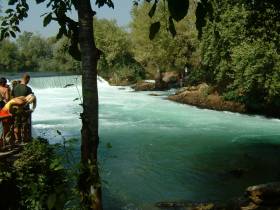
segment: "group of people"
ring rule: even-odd
[[[0,119],[2,122],[2,134],[0,138],[0,150],[4,148],[7,144],[12,145],[18,144],[24,142],[28,142],[31,137],[31,114],[36,107],[36,98],[31,88],[27,85],[30,80],[30,74],[24,74],[20,80],[16,80],[12,82],[11,87],[7,84],[7,79],[3,77],[0,80]],[[29,104],[34,105],[30,108]]]

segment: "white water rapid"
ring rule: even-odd
[[[104,208],[110,210],[127,209],[157,209],[154,204],[161,201],[188,201],[225,200],[242,194],[244,189],[249,185],[279,180],[280,174],[280,121],[276,119],[269,119],[259,116],[252,116],[202,109],[165,100],[165,96],[149,96],[147,92],[134,92],[129,88],[110,87],[105,81],[99,81],[100,113],[100,141],[99,154],[101,173],[103,181]],[[80,131],[81,123],[79,119],[80,107],[80,77],[74,76],[66,77],[52,77],[32,78],[31,86],[38,98],[38,107],[33,115],[33,134],[48,138],[52,143],[62,141],[55,131],[59,129],[66,138],[76,137],[80,139]],[[234,175],[234,171],[240,171],[243,173],[238,177]],[[107,147],[108,143],[112,145],[112,149]],[[166,95],[165,91],[158,94]],[[68,84],[75,84],[64,88]],[[79,149],[77,144],[77,153]]]

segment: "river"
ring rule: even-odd
[[[99,154],[101,174],[103,181],[103,200],[105,210],[132,209],[157,209],[153,204],[163,201],[223,201],[242,194],[245,188],[249,185],[279,180],[280,176],[280,120],[275,119],[202,109],[169,101],[165,99],[167,92],[157,92],[162,96],[149,96],[149,92],[135,92],[127,87],[122,88],[109,86],[105,81],[99,81],[100,114],[100,141]],[[81,111],[79,96],[81,92],[80,77],[72,76],[56,77],[32,78],[31,85],[38,98],[38,106],[33,116],[33,135],[45,137],[53,143],[61,141],[61,137],[55,132],[59,129],[66,138],[80,138],[80,131],[81,123],[78,116]],[[66,88],[62,88],[67,84],[77,84]]]

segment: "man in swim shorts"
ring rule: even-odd
[[[12,99],[7,103],[5,105],[0,111],[0,117],[3,125],[3,129],[2,134],[0,141],[0,149],[6,142],[8,138],[9,140],[9,144],[11,144],[11,146],[14,142],[13,143],[14,135],[13,137],[14,132],[11,127],[13,122],[11,121],[13,121],[12,117],[16,111],[23,107],[32,103],[33,105],[32,109],[33,111],[36,107],[36,97],[32,94],[29,95],[25,97],[23,96],[17,97]],[[16,106],[16,110],[15,108]]]
[[[25,143],[26,142],[31,139],[31,113],[28,103],[26,106],[19,108],[16,112],[14,116],[14,132],[16,140],[16,142],[18,142],[22,139]],[[26,73],[25,73],[22,78],[20,83],[15,86],[12,91],[12,97],[19,97],[23,96],[25,97],[31,94],[33,94],[32,89],[28,86],[26,85],[29,83],[30,79],[30,75]]]

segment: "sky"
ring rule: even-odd
[[[29,15],[27,19],[20,23],[20,27],[21,31],[26,31],[38,33],[45,37],[54,36],[58,33],[58,26],[53,20],[47,27],[43,27],[43,17],[39,17],[44,13],[49,11],[46,8],[45,4],[36,5],[34,0],[32,0],[30,4]],[[130,12],[132,5],[133,5],[132,0],[114,0],[115,8],[113,9],[106,6],[99,8],[95,5],[93,5],[93,10],[97,12],[97,17],[100,18],[112,19],[116,19],[119,26],[127,26],[131,19]],[[73,13],[73,17],[77,16],[75,10]],[[4,12],[7,6],[3,5]],[[4,1],[6,0],[2,0],[2,2]]]

